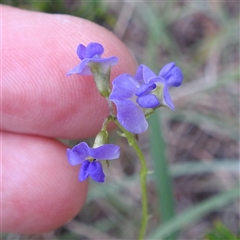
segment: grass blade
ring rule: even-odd
[[[239,197],[239,186],[237,186],[237,187],[227,192],[224,192],[216,196],[197,205],[192,207],[188,210],[179,215],[172,220],[166,223],[161,226],[157,227],[155,232],[154,232],[148,236],[148,239],[162,239],[169,235],[170,234],[178,230],[199,219],[210,212],[224,206],[225,205],[231,202],[235,199]]]
[[[170,172],[166,156],[166,148],[163,137],[160,125],[160,120],[156,112],[149,118],[150,128],[150,138],[152,158],[154,170],[154,174],[158,195],[160,210],[160,214],[162,222],[164,223],[168,221],[174,217],[174,202],[172,185]],[[171,239],[174,239],[174,236],[171,236]]]

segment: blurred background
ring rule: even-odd
[[[151,127],[149,131],[139,136],[139,143],[145,154],[149,170],[154,170],[148,177],[148,198],[150,215],[146,239],[202,239],[215,240],[239,239],[240,230],[239,193],[239,76],[240,69],[239,60],[239,33],[240,21],[239,17],[240,7],[239,1],[184,1],[91,1],[63,0],[37,1],[1,0],[2,3],[22,8],[51,13],[60,13],[73,15],[91,20],[114,32],[128,47],[135,56],[139,64],[146,64],[157,73],[166,63],[174,61],[184,72],[184,83],[180,88],[170,90],[176,110],[161,109],[149,119]],[[104,185],[91,181],[89,195],[84,208],[75,219],[55,231],[39,235],[23,235],[5,234],[2,239],[60,239],[82,240],[89,239],[137,239],[141,213],[141,193],[139,185],[139,164],[135,154],[124,139],[120,139],[114,131],[111,135],[112,141],[121,146],[121,156],[119,161],[113,161],[106,172],[107,177]]]

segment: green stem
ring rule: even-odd
[[[144,239],[145,234],[147,226],[148,218],[148,213],[147,194],[147,175],[148,171],[145,158],[143,153],[138,144],[133,134],[124,129],[117,119],[113,118],[112,117],[112,121],[115,122],[124,134],[124,137],[126,137],[130,146],[132,146],[139,158],[141,167],[140,172],[140,179],[142,199],[142,216],[140,229],[138,238],[139,240]]]
[[[102,130],[103,131],[107,131],[107,127],[110,122],[111,120],[112,122],[112,118],[113,118],[110,114],[104,121],[102,125],[101,131]]]

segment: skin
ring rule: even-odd
[[[99,42],[104,46],[105,50],[103,57],[115,56],[119,57],[119,63],[112,68],[111,79],[122,73],[134,74],[137,67],[132,56],[123,43],[107,30],[91,22],[71,16],[33,12],[0,5],[0,10],[2,23],[1,86],[1,168],[1,222],[0,231],[16,233],[39,233],[52,230],[60,226],[75,216],[83,206],[87,194],[88,182],[79,183],[78,178],[79,166],[73,167],[68,163],[66,156],[66,147],[54,139],[56,138],[79,139],[93,136],[97,134],[105,117],[108,113],[106,101],[97,91],[92,78],[78,75],[66,76],[66,73],[80,62],[76,54],[76,49],[79,43],[86,45],[90,42]]]

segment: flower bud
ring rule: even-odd
[[[108,133],[106,130],[101,130],[97,135],[94,142],[93,147],[94,148],[96,148],[106,144],[108,144],[109,140]]]
[[[93,74],[95,83],[98,90],[101,95],[106,98],[108,97],[111,91],[110,86],[110,68],[111,70],[110,66],[106,72],[103,72],[99,65],[96,63],[91,64],[91,67],[90,67]]]

